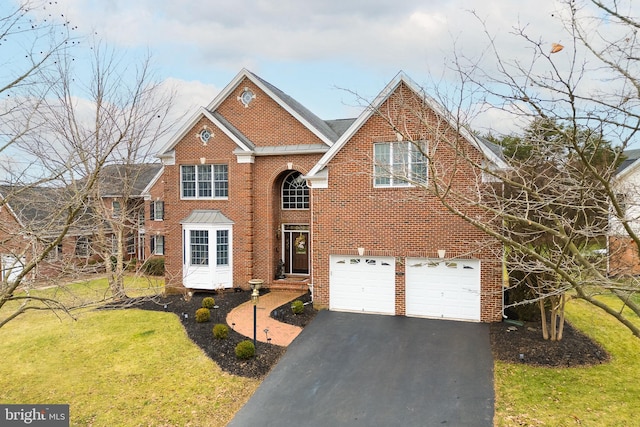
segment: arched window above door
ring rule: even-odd
[[[287,210],[296,210],[309,209],[309,188],[306,183],[306,181],[298,171],[293,171],[285,179],[282,186],[282,209]]]

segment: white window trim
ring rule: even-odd
[[[408,144],[410,147],[417,144],[421,145],[424,152],[428,150],[427,141],[384,141],[373,143],[373,188],[411,188],[417,186],[412,182],[415,178],[410,175],[413,173],[413,165],[411,156],[409,156],[408,162],[405,166],[409,174],[408,180],[401,179],[399,175],[395,175],[393,169],[393,163],[394,153],[393,155],[394,146],[401,144]],[[383,166],[385,170],[389,171],[389,184],[379,184],[376,182],[378,177],[376,174],[376,158],[375,147],[382,144],[390,146],[390,150],[389,159],[391,163]],[[428,185],[429,177],[429,160],[425,156],[426,179],[419,185]]]
[[[285,178],[282,183],[281,188],[281,209],[284,210],[290,211],[301,210],[309,210],[310,208],[310,190],[307,186],[307,189],[306,202],[309,207],[303,208],[293,207],[295,208],[285,208],[284,205],[284,196],[285,198],[284,191],[284,187],[288,178],[295,173],[296,173],[296,171],[292,171],[292,172],[286,175]],[[299,172],[300,176],[302,176],[303,175]],[[305,185],[306,187],[306,183],[305,181]]]
[[[153,235],[152,238],[153,245],[153,249],[152,254],[154,255],[158,255],[163,256],[164,254],[164,250],[165,242],[164,235]],[[162,251],[158,251],[158,245],[157,243],[159,238],[162,238]]]
[[[164,221],[164,201],[161,200],[151,201],[153,208],[153,221]],[[159,211],[157,207],[160,203],[162,206],[162,211],[161,209],[162,214],[160,218],[159,219],[158,211]]]
[[[122,205],[120,201],[116,200],[112,200],[112,217],[114,218],[118,218],[121,216],[122,210]]]
[[[180,165],[179,171],[180,189],[180,200],[228,200],[229,188],[229,169],[228,164],[220,163],[216,163],[214,164],[204,164],[200,165],[196,164],[190,164]],[[203,197],[198,195],[198,167],[202,166],[212,166],[211,175],[211,197]],[[215,196],[215,166],[227,166],[227,196]],[[183,176],[182,171],[184,166],[191,166],[195,167],[195,196],[184,197]]]

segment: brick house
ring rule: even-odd
[[[640,214],[640,198],[638,197],[640,185],[640,149],[624,151],[625,160],[618,167],[614,182],[616,192],[619,196],[618,201],[623,204],[625,218],[629,221],[629,225],[635,233],[640,233],[640,223],[638,219]],[[609,222],[609,233],[607,237],[608,267],[608,273],[613,276],[635,276],[640,275],[640,258],[637,246],[629,236],[618,219],[612,213]]]
[[[98,188],[100,203],[88,204],[78,216],[63,238],[42,261],[38,262],[24,279],[28,281],[36,281],[80,273],[91,273],[104,270],[103,256],[118,253],[114,230],[121,227],[123,235],[123,260],[128,262],[134,259],[140,263],[151,257],[163,255],[163,205],[157,192],[163,191],[162,185],[157,183],[162,175],[162,165],[158,163],[144,163],[129,165],[107,165],[101,171]],[[75,196],[74,192],[62,188],[38,186],[0,186],[0,281],[13,282],[37,253],[41,253],[44,246],[54,242],[61,232],[66,216],[69,199]]]
[[[502,296],[502,246],[443,208],[442,204],[416,183],[428,185],[432,166],[402,135],[414,135],[426,149],[433,150],[438,145],[427,137],[432,123],[438,123],[438,135],[463,141],[465,155],[503,167],[502,159],[467,131],[457,133],[442,111],[417,85],[401,72],[388,84],[368,109],[355,119],[322,120],[276,87],[247,70],[242,70],[206,108],[200,108],[158,153],[164,165],[162,177],[150,189],[154,200],[163,201],[166,281],[168,291],[245,287],[251,278],[263,279],[266,287],[295,286],[312,289],[315,307],[336,310],[481,321],[501,320]],[[442,147],[430,161],[443,164],[442,173],[455,175],[455,185],[472,192],[483,179],[460,165],[455,171],[451,168],[460,152]],[[404,167],[404,179],[392,170]]]
[[[52,244],[57,239],[65,221],[65,198],[69,196],[64,189],[40,186],[0,186],[0,265],[2,272],[0,279],[5,282],[14,282],[28,264],[33,261],[35,255],[41,253],[44,246]],[[71,269],[70,264],[77,265],[83,257],[78,256],[79,251],[87,249],[95,222],[81,217],[71,226],[63,239],[48,254],[42,261],[37,263],[22,280],[27,282],[64,276]]]

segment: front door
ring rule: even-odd
[[[297,225],[285,224],[283,227],[283,248],[285,268],[285,274],[309,274],[309,229],[308,225]]]

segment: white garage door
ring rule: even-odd
[[[417,316],[478,321],[480,320],[480,260],[452,260],[413,258],[406,258],[406,316]]]
[[[330,259],[330,309],[334,310],[390,314],[395,314],[395,261],[393,257],[367,257],[332,255]]]
[[[0,259],[0,264],[1,270],[0,279],[8,283],[13,284],[16,280],[19,274],[22,273],[25,261],[24,256],[20,259],[12,255],[2,255]]]

